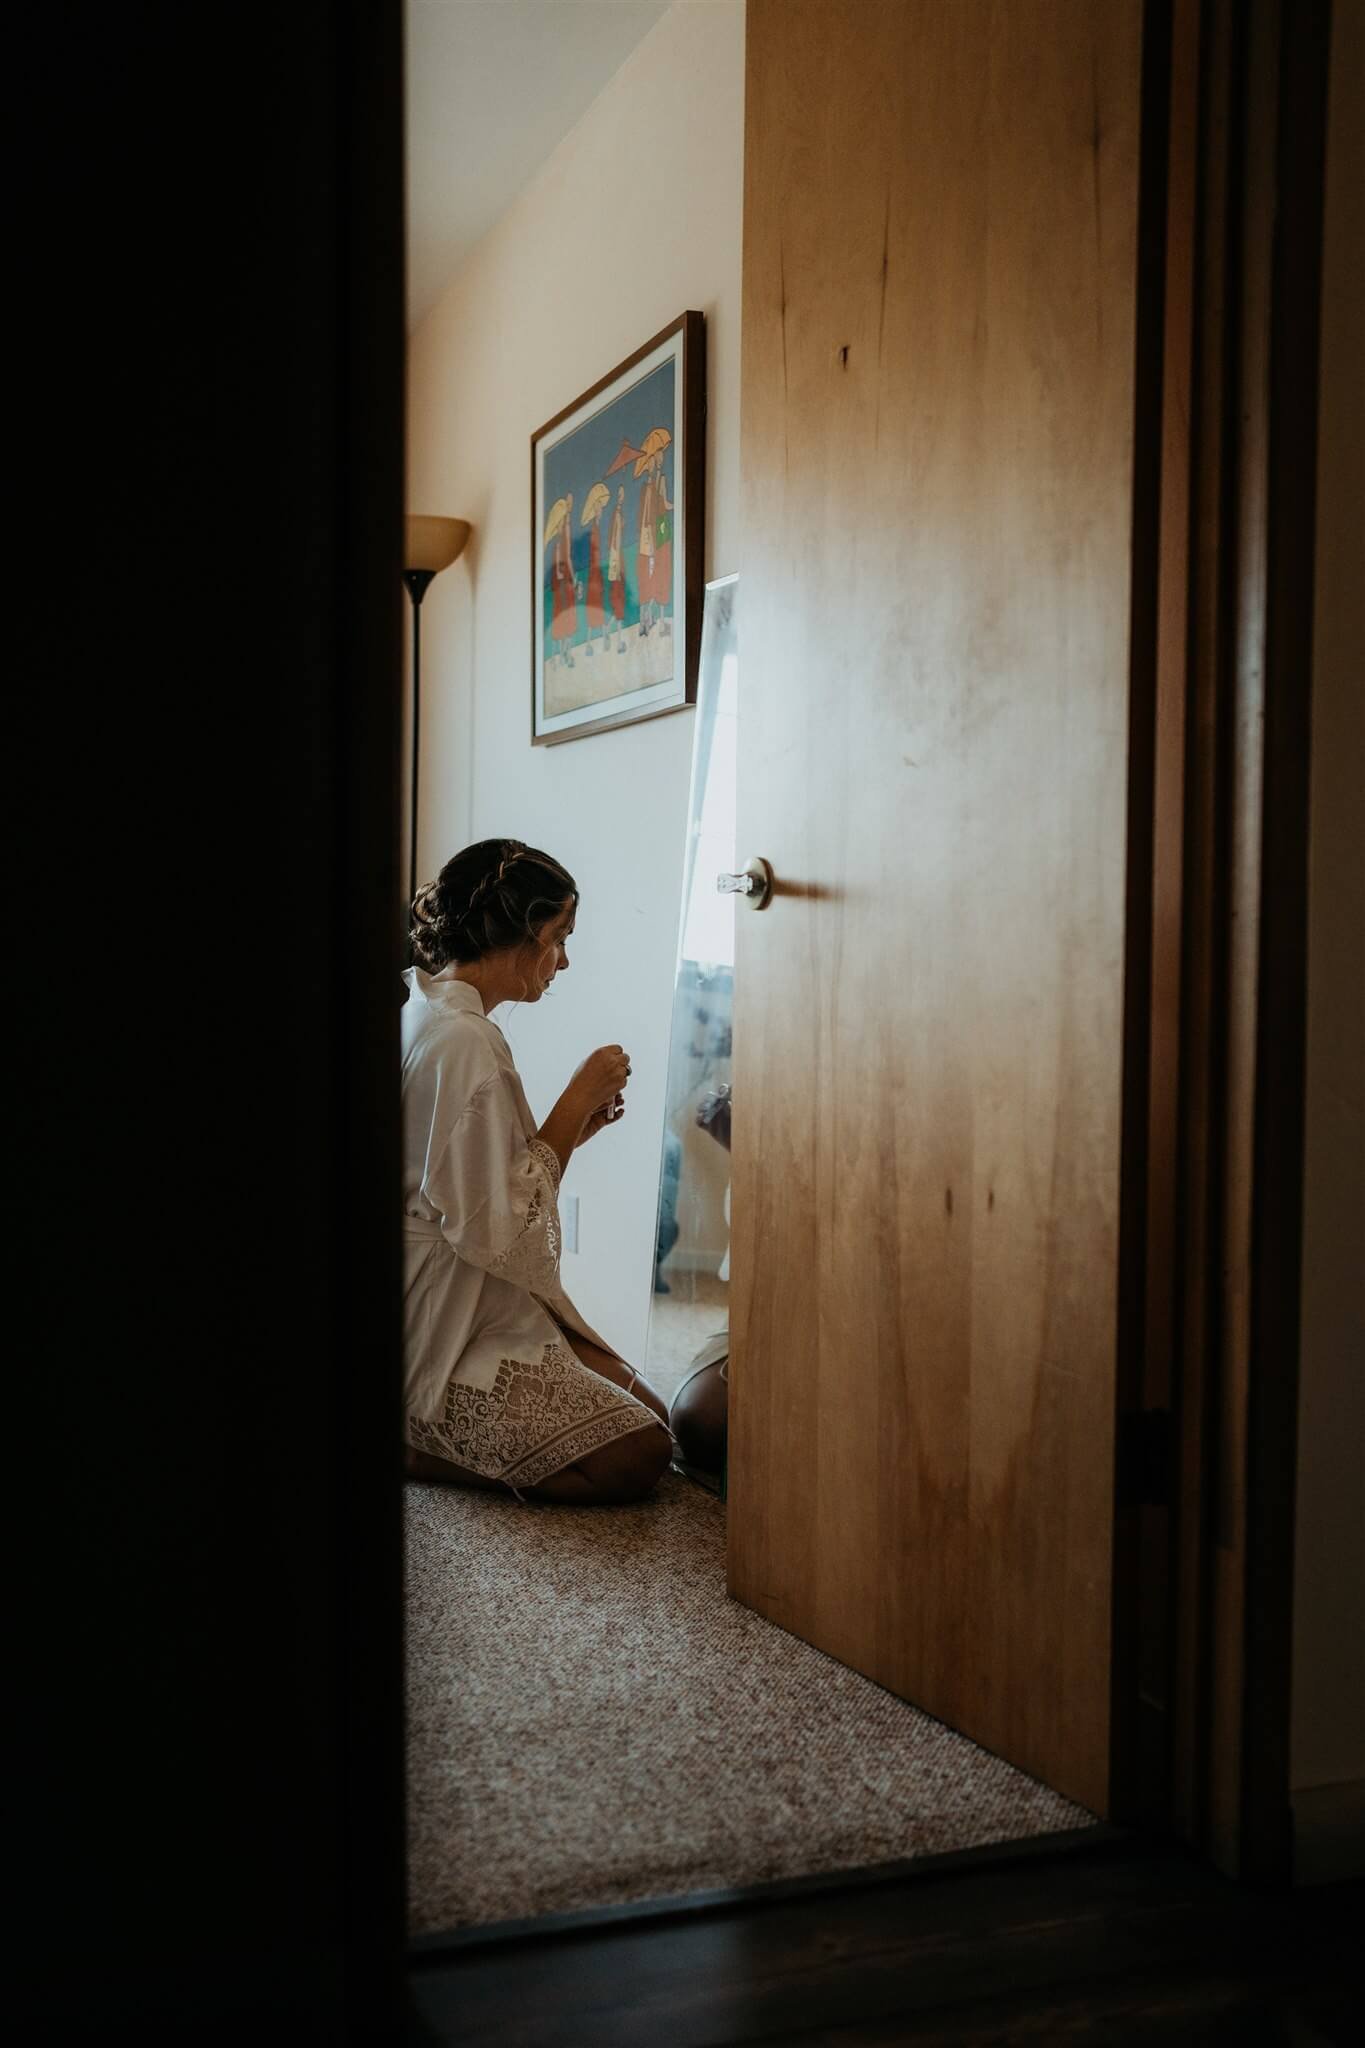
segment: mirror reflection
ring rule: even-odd
[[[712,581],[706,588],[661,1159],[647,1373],[651,1383],[669,1403],[680,1469],[717,1491],[724,1493],[728,1339],[730,1188],[730,1093],[736,896],[717,890],[717,876],[735,869],[737,689],[737,576]]]

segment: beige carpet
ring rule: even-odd
[[[1090,1815],[727,1598],[724,1589],[724,1506],[671,1472],[648,1504],[607,1510],[523,1506],[499,1496],[407,1485],[410,1923],[414,1933],[851,1867],[1083,1826]]]

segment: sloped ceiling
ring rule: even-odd
[[[406,0],[408,330],[429,312],[470,250],[509,206],[667,7],[666,0]]]

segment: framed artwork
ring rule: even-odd
[[[532,435],[532,743],[551,745],[695,704],[700,646],[704,533],[705,331],[703,314],[689,310]]]

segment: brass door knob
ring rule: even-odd
[[[717,877],[717,889],[719,893],[733,893],[739,895],[755,910],[763,910],[770,903],[774,888],[774,876],[770,863],[762,857],[756,856],[750,859],[738,874],[721,873]]]

